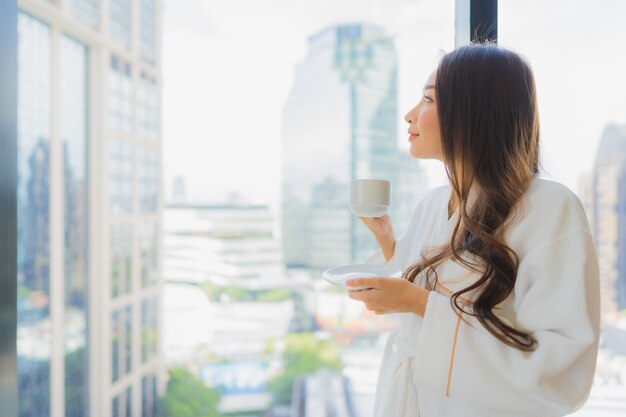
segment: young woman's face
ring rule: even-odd
[[[416,158],[425,159],[436,159],[443,162],[439,121],[437,111],[437,101],[435,85],[436,83],[436,68],[431,74],[425,84],[423,90],[423,96],[416,106],[406,114],[405,121],[410,124],[408,129],[410,145],[410,154]]]

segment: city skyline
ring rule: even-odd
[[[348,1],[330,7],[331,1],[317,2],[314,10],[307,2],[294,5],[277,0],[258,5],[244,4],[250,14],[239,14],[244,2],[219,3],[188,0],[167,4],[165,16],[164,64],[164,133],[166,193],[170,194],[174,176],[185,178],[189,199],[210,202],[224,201],[233,191],[245,196],[253,203],[276,205],[279,197],[280,117],[292,80],[292,70],[306,54],[306,37],[333,23],[368,22],[379,24],[395,38],[399,59],[398,120],[398,145],[408,151],[403,116],[418,100],[422,85],[436,64],[441,52],[453,49],[454,2],[397,1],[385,5],[376,1],[356,3]],[[626,12],[626,4],[613,0],[591,4],[579,1],[554,3],[501,1],[499,8],[499,43],[528,57],[536,75],[542,131],[543,160],[549,178],[560,181],[576,192],[578,179],[583,172],[590,171],[602,131],[607,123],[623,123],[626,119],[626,82],[620,74],[626,73],[626,60],[615,53],[606,39],[626,42],[626,29],[617,23],[621,11]],[[435,161],[420,161],[428,173],[431,186],[442,185],[446,180],[442,164]],[[606,22],[591,33],[581,29],[591,16]],[[529,32],[526,25],[529,20],[545,30]],[[558,31],[552,23],[556,18],[563,24]],[[213,177],[221,178],[221,182],[209,181]],[[186,143],[193,152],[184,151]]]

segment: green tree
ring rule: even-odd
[[[257,292],[256,295],[256,301],[263,302],[277,302],[284,301],[288,300],[292,298],[292,294],[290,290],[284,289],[279,288],[279,289],[266,290]]]
[[[219,390],[206,387],[202,381],[187,370],[183,368],[174,368],[169,370],[169,378],[166,394],[162,400],[162,405],[163,417],[218,417],[217,405],[220,398]]]
[[[292,399],[292,387],[295,380],[302,374],[314,372],[323,368],[340,371],[343,367],[339,356],[339,352],[335,343],[331,340],[321,340],[315,337],[314,333],[295,333],[288,335],[286,341],[287,345],[283,354],[284,372],[269,383],[269,388],[274,396],[274,404],[290,404]]]

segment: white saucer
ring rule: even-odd
[[[345,283],[347,280],[355,278],[382,277],[389,277],[400,278],[403,272],[393,268],[388,265],[370,264],[353,264],[351,265],[343,265],[330,268],[326,270],[322,273],[322,278],[334,285],[341,286],[347,289],[354,290],[362,290],[369,289],[369,287],[348,287]]]

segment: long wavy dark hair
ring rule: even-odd
[[[425,289],[434,290],[438,281],[436,268],[450,258],[483,275],[475,283],[453,294],[450,302],[455,311],[474,316],[492,334],[503,343],[523,351],[533,351],[537,343],[531,336],[504,323],[493,312],[494,307],[505,300],[514,289],[519,262],[518,256],[505,242],[504,233],[516,217],[516,206],[530,185],[534,175],[539,173],[539,122],[535,82],[531,67],[525,59],[516,53],[491,43],[474,43],[445,54],[438,65],[436,80],[436,92],[443,156],[452,191],[448,206],[448,215],[458,208],[459,212],[450,243],[438,248],[426,248],[420,261],[405,270],[404,277],[413,283],[420,272],[426,271],[421,280]],[[458,297],[473,290],[476,296],[472,303],[463,303],[472,306],[470,310],[459,304]],[[471,190],[473,198],[468,202]]]

